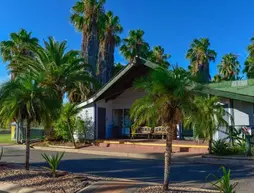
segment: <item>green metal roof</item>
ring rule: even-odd
[[[219,83],[212,83],[208,84],[206,89],[205,90],[206,93],[217,96],[222,97],[238,100],[254,103],[254,79],[249,79],[249,80],[229,81],[223,81]]]

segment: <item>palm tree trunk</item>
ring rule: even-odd
[[[30,152],[30,133],[31,127],[30,129],[31,125],[31,119],[28,118],[27,120],[26,135],[26,153],[25,168],[27,170],[29,170],[29,166]]]
[[[71,122],[69,118],[67,121],[68,128],[72,139],[72,141],[73,143],[76,150],[77,146],[74,138],[74,136],[71,126]]]
[[[210,138],[209,141],[208,150],[209,154],[212,154],[212,138]]]
[[[168,129],[167,133],[166,142],[165,160],[164,173],[164,178],[163,191],[168,190],[169,182],[170,169],[171,161],[172,145],[172,140],[173,130],[175,126],[170,126]]]

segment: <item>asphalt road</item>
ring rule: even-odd
[[[59,169],[71,172],[83,173],[87,173],[100,176],[107,177],[126,178],[149,182],[161,183],[163,180],[163,174],[164,162],[160,160],[128,159],[124,158],[118,158],[106,156],[101,156],[84,154],[74,153],[66,153],[60,165]],[[221,174],[218,170],[220,166],[205,164],[192,164],[176,161],[173,160],[170,173],[170,179],[172,183],[180,183],[195,184],[199,187],[204,185],[207,181],[205,179],[210,173]],[[7,147],[4,147],[4,154],[3,161],[24,164],[25,155],[24,146],[16,147],[11,146]],[[241,166],[230,166],[233,179],[239,179],[248,181],[253,180],[254,172],[253,168]],[[40,154],[44,151],[35,150],[31,150],[31,165],[36,166],[47,166]],[[51,152],[45,152],[50,154]]]

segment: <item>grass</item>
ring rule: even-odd
[[[11,135],[9,134],[0,134],[0,143],[13,143],[13,141],[11,141]]]

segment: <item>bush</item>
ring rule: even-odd
[[[231,146],[229,143],[224,140],[218,140],[213,142],[212,150],[213,154],[218,155],[232,155],[242,153],[244,153],[245,149],[244,148],[244,144],[240,145]]]

